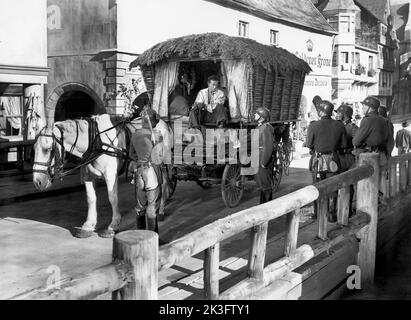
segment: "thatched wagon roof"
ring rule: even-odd
[[[306,62],[282,48],[265,45],[251,39],[239,37],[231,37],[227,35],[219,33],[205,33],[185,36],[168,40],[160,43],[142,53],[136,60],[131,63],[130,68],[138,66],[149,66],[161,61],[171,59],[194,59],[198,58],[223,59],[244,59],[249,61],[254,65],[260,65],[266,69],[270,69],[278,71],[298,70],[307,73],[311,71],[311,69]]]

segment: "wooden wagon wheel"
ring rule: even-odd
[[[231,208],[236,206],[240,201],[243,195],[244,189],[244,176],[241,175],[241,169],[240,165],[236,164],[227,164],[224,169],[221,184],[222,197],[224,202],[227,207]]]
[[[277,152],[276,158],[276,162],[274,163],[273,170],[273,193],[277,192],[278,189],[282,179],[283,171],[283,157],[281,152],[280,149]]]

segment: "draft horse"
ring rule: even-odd
[[[85,186],[87,195],[88,209],[87,219],[79,229],[73,235],[80,238],[86,238],[91,236],[95,230],[97,219],[95,179],[104,179],[107,186],[108,196],[112,209],[112,220],[106,229],[98,234],[102,237],[113,237],[119,230],[121,219],[118,203],[118,175],[125,169],[128,162],[129,138],[130,133],[127,128],[125,118],[113,117],[105,114],[86,119],[80,119],[57,122],[51,127],[43,127],[37,135],[34,149],[33,182],[36,188],[42,191],[46,190],[51,186],[54,179],[64,176],[80,168],[81,172],[81,178]],[[80,159],[79,165],[68,171],[64,171],[65,153],[66,151]]]

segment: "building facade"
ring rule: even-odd
[[[409,0],[391,0],[392,21],[393,30],[398,40],[398,49],[395,54],[395,70],[393,82],[393,92],[394,100],[393,105],[392,120],[398,124],[405,120],[411,121],[411,6]]]
[[[0,162],[15,162],[17,157],[16,148],[10,148],[5,146],[21,145],[26,141],[34,138],[34,131],[31,126],[32,120],[36,117],[44,118],[44,86],[47,82],[48,69],[47,64],[47,39],[46,16],[46,0],[22,0],[18,1],[8,0],[1,0],[0,5],[0,147],[3,146],[0,151]]]
[[[273,0],[264,2],[253,0],[243,1],[215,0],[74,0],[48,0],[48,62],[51,69],[47,89],[46,110],[50,120],[58,120],[68,117],[106,112],[113,114],[122,114],[125,101],[121,96],[113,97],[111,93],[118,90],[122,84],[130,83],[131,79],[141,80],[138,70],[128,70],[129,63],[139,54],[157,43],[171,38],[192,34],[210,32],[219,32],[234,36],[245,36],[265,44],[278,45],[306,60],[314,71],[307,77],[303,92],[302,107],[306,116],[313,107],[311,102],[313,97],[318,94],[325,99],[331,99],[331,78],[332,46],[335,33],[323,17],[309,0],[304,0],[290,5],[288,0]]]
[[[391,37],[389,20],[390,14],[390,6],[387,0],[370,1],[366,0],[346,0],[342,1],[332,0],[315,1],[318,8],[323,14],[330,24],[338,33],[335,43],[333,55],[333,75],[332,79],[333,93],[333,102],[337,105],[347,103],[353,106],[356,114],[362,115],[361,102],[369,95],[378,96],[383,105],[390,109],[392,104],[392,87],[393,83],[395,39]]]

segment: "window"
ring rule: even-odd
[[[339,25],[339,31],[342,32],[350,32],[354,31],[352,29],[350,18],[350,16],[340,16]]]
[[[341,52],[341,62],[342,64],[347,63],[349,63],[349,53],[347,52]]]
[[[24,123],[23,121],[22,98],[19,96],[0,96],[0,135],[11,136],[17,136],[22,135],[22,131]]]
[[[270,30],[270,45],[275,46],[279,45],[278,44],[278,31],[274,30]]]
[[[357,52],[355,54],[355,65],[359,65],[360,63],[360,54],[361,53]]]
[[[338,31],[338,18],[337,16],[333,16],[328,18],[328,22],[333,29],[337,31]]]
[[[369,56],[369,62],[368,69],[370,70],[374,69],[374,61],[373,56]]]
[[[355,63],[354,58],[354,52],[351,52],[351,64],[354,64]]]
[[[238,26],[238,33],[240,37],[248,37],[248,35],[249,23],[240,20]]]

